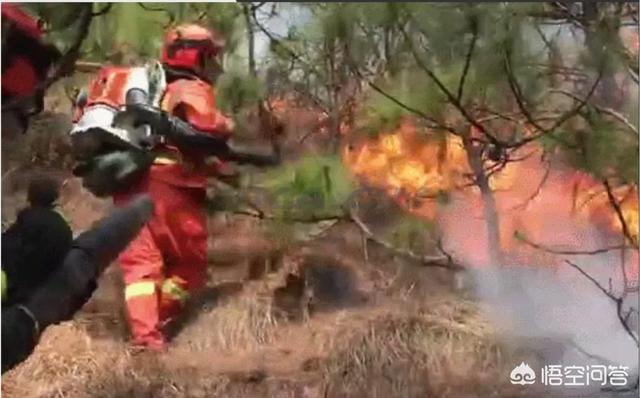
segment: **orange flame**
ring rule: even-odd
[[[433,134],[428,138],[421,137],[411,120],[405,118],[396,130],[344,147],[343,161],[356,176],[367,184],[383,189],[402,207],[417,216],[432,219],[446,215],[448,207],[435,200],[441,193],[449,193],[467,203],[465,214],[456,214],[462,233],[466,232],[465,247],[481,250],[486,244],[477,240],[473,229],[482,228],[480,223],[472,227],[473,220],[482,218],[483,201],[477,187],[470,186],[470,170],[465,149],[460,138],[450,134]],[[565,243],[578,250],[583,241],[576,231],[594,227],[608,235],[621,234],[622,226],[601,184],[587,174],[571,169],[554,167],[547,173],[545,164],[541,159],[542,149],[531,143],[525,150],[529,153],[517,153],[513,156],[523,160],[509,163],[489,180],[494,193],[500,222],[500,248],[516,258],[531,257],[532,249],[517,242],[514,236],[516,231],[523,232],[531,241],[542,242],[547,241]],[[638,187],[628,186],[615,190],[614,195],[620,203],[620,209],[633,238],[638,240]],[[631,271],[637,279],[638,258],[635,252]]]

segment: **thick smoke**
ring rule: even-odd
[[[614,295],[618,296],[622,294],[624,284],[621,269],[621,251],[616,250],[594,255],[551,255],[535,249],[523,243],[513,243],[515,226],[533,225],[537,242],[550,247],[561,247],[565,250],[591,250],[621,243],[609,240],[595,227],[577,223],[563,210],[563,202],[544,194],[524,211],[509,212],[503,207],[500,213],[502,233],[507,235],[502,243],[511,242],[503,254],[504,264],[490,264],[488,259],[486,226],[482,213],[482,202],[468,196],[454,200],[439,213],[446,249],[471,269],[464,277],[467,284],[483,305],[501,334],[519,346],[528,343],[547,365],[608,365],[629,367],[631,384],[638,368],[638,347],[623,327],[617,314],[616,303],[609,298],[591,281],[563,261],[568,260],[578,265]],[[638,267],[638,252],[629,250],[625,254],[626,269]],[[624,311],[631,306],[638,309],[638,293],[628,293],[624,301]],[[636,334],[638,329],[637,313],[630,317],[629,323]],[[586,392],[585,388],[575,389],[580,396]]]

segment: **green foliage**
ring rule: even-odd
[[[410,113],[400,106],[383,96],[378,94],[374,94],[365,106],[364,111],[368,120],[367,129],[366,129],[370,136],[375,137],[380,131],[387,130],[392,130],[396,128],[402,116],[406,115]]]
[[[237,48],[242,32],[238,32],[240,11],[239,5],[228,3],[145,3],[145,8],[136,3],[114,3],[106,14],[93,18],[89,33],[83,44],[83,58],[96,61],[127,62],[129,54],[135,58],[158,57],[164,34],[171,24],[198,22],[215,29],[225,38],[227,53],[232,53]],[[84,3],[62,3],[31,3],[26,6],[47,23],[50,40],[60,49],[66,49],[75,38],[76,32],[73,28],[77,21]],[[94,12],[104,10],[107,4],[103,3],[93,5]]]
[[[47,40],[57,46],[60,50],[64,51],[71,43],[74,38],[75,30],[85,4],[79,3],[72,3],[62,6],[56,3],[24,3],[25,10],[41,19],[47,32]]]
[[[352,4],[352,6],[359,6],[359,14],[362,21],[365,24],[372,27],[379,26],[386,28],[393,28],[398,22],[402,11],[407,4],[392,2],[368,4],[365,5],[361,4],[358,5]]]
[[[92,24],[89,35],[83,47],[87,53],[86,58],[98,61],[108,60],[115,63],[126,62],[125,56],[131,56],[143,58],[156,57],[159,53],[164,33],[164,25],[165,14],[143,10],[137,3],[120,3],[114,4],[110,12],[103,16],[95,18]]]
[[[354,188],[353,183],[339,158],[328,156],[308,156],[293,164],[285,166],[269,174],[264,185],[273,198],[275,205],[275,215],[285,221],[293,219],[306,219],[341,214],[343,205],[348,199]]]
[[[400,105],[378,92],[373,93],[365,103],[363,109],[363,116],[368,122],[367,131],[373,135],[383,130],[389,131],[395,129],[403,116],[415,115],[412,111],[406,108],[418,110],[435,119],[441,119],[444,114],[446,101],[443,93],[435,87],[435,83],[417,71],[405,70],[397,77],[384,84],[380,84],[383,91],[399,101],[406,107]]]
[[[337,4],[327,4],[325,9],[320,14],[319,20],[321,25],[324,38],[327,42],[337,39],[343,41],[352,39],[353,35],[353,22],[357,17],[357,5],[335,3]]]
[[[432,237],[435,229],[435,225],[428,221],[420,218],[410,217],[406,217],[399,220],[391,234],[391,242],[397,247],[414,251],[419,253],[424,252],[429,249],[428,243],[432,241]]]
[[[576,157],[574,153],[575,165],[598,177],[609,176],[612,172],[624,182],[635,183],[638,179],[638,141],[629,135],[628,131],[624,131],[617,123],[610,120],[592,110],[588,115],[590,130],[583,135],[583,150]]]
[[[219,78],[216,86],[218,98],[217,99],[218,105],[224,110],[236,114],[242,109],[255,104],[264,96],[264,88],[259,80],[249,75],[239,73],[236,69],[223,74]]]

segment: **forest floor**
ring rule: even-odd
[[[32,357],[2,377],[2,395],[7,398],[64,397],[345,397],[500,397],[551,396],[533,386],[519,387],[509,383],[510,370],[523,361],[535,368],[541,363],[530,343],[525,350],[504,341],[484,315],[481,306],[455,287],[455,278],[451,271],[408,264],[384,252],[371,249],[365,259],[359,230],[350,224],[333,226],[323,237],[284,251],[280,267],[256,274],[254,266],[268,257],[269,247],[257,222],[241,216],[212,215],[210,219],[210,278],[207,288],[190,303],[183,325],[166,354],[133,354],[127,347],[128,332],[124,315],[122,280],[116,263],[105,272],[92,299],[72,321],[48,327]],[[110,202],[92,197],[62,169],[56,174],[66,179],[61,204],[76,233],[109,212]],[[13,169],[6,162],[3,176],[2,221],[10,221],[24,201],[24,189],[32,168]],[[290,272],[303,276],[285,283]],[[53,126],[47,121],[36,126]]]
[[[208,287],[190,305],[182,327],[165,354],[131,354],[127,344],[128,334],[123,305],[121,276],[115,264],[104,274],[93,298],[73,320],[48,328],[32,357],[2,378],[2,394],[6,397],[254,397],[427,396],[448,397],[523,396],[525,391],[507,384],[511,363],[476,304],[453,293],[450,272],[417,268],[363,259],[354,231],[338,228],[294,257],[286,255],[282,269],[256,277],[249,277],[249,265],[260,252],[252,253],[251,247],[264,247],[264,240],[244,222],[232,219],[217,222],[209,253],[215,257],[217,246],[229,257],[212,261]],[[81,190],[77,181],[70,180],[65,187],[62,206],[74,229],[81,230],[106,213],[110,205]],[[302,316],[303,298],[297,286],[285,283],[285,274],[300,265],[304,261],[306,283],[313,295],[313,304],[308,317]],[[19,189],[11,198],[3,198],[3,215],[22,202],[23,195]]]

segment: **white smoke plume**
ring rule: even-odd
[[[638,371],[638,347],[623,327],[618,316],[615,303],[591,281],[563,261],[568,260],[576,264],[617,297],[622,294],[624,284],[620,265],[622,260],[620,250],[593,255],[550,256],[527,246],[527,256],[504,254],[504,266],[489,264],[486,252],[486,226],[482,214],[482,207],[467,198],[452,201],[441,213],[440,223],[446,249],[464,264],[471,267],[465,278],[502,335],[516,344],[526,341],[539,341],[535,349],[547,365],[608,365],[629,367],[629,382],[633,383]],[[565,250],[590,250],[613,245],[594,227],[585,227],[574,222],[570,216],[557,216],[536,222],[537,235],[547,237],[543,243],[548,247],[561,247]],[[541,209],[562,205],[546,202],[542,201],[528,209],[529,217],[549,217]],[[630,306],[638,309],[638,293],[627,293],[624,303],[625,312]],[[626,251],[627,267],[637,266],[638,252]],[[637,336],[638,318],[635,312],[628,322]],[[511,214],[503,213],[500,217],[515,217]],[[585,394],[586,390],[582,387],[577,394]],[[600,396],[598,391],[589,396]]]

